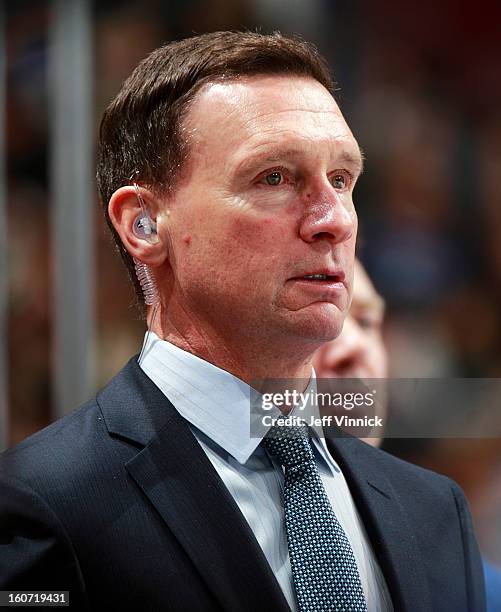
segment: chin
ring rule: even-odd
[[[339,336],[342,330],[344,319],[339,312],[337,317],[332,317],[327,318],[323,317],[310,318],[297,324],[295,327],[295,335],[300,336],[306,340],[321,344],[333,340]]]
[[[346,311],[340,309],[336,306],[330,304],[325,307],[321,307],[312,318],[312,324],[317,331],[319,338],[326,342],[333,340],[339,336],[342,331],[346,315]]]

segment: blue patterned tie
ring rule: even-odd
[[[306,427],[275,425],[268,433],[263,442],[265,448],[285,467],[284,505],[287,539],[298,604],[301,612],[368,612],[355,558],[349,541],[332,508],[317,470]]]

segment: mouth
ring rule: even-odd
[[[319,274],[314,274],[310,275],[306,275],[302,277],[299,277],[295,280],[301,280],[317,282],[341,282],[338,275]]]
[[[303,282],[308,284],[322,286],[337,286],[339,287],[344,285],[345,275],[343,271],[322,271],[320,272],[313,272],[295,277],[291,280],[299,282]]]

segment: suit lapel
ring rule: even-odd
[[[155,385],[147,378],[135,361],[131,361],[111,384],[98,398],[110,433],[135,440],[146,446],[126,466],[128,472],[156,509],[187,553],[225,610],[250,612],[258,609],[289,610],[286,600],[248,524],[219,476],[190,430],[189,426]],[[121,389],[117,396],[117,383]]]
[[[417,540],[414,532],[406,518],[405,513],[391,484],[385,475],[376,469],[374,463],[374,451],[358,440],[350,437],[340,437],[327,440],[330,451],[340,466],[347,481],[385,578],[396,610],[400,612],[427,612],[432,608],[428,584],[421,562],[421,551],[417,549]]]

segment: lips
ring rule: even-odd
[[[304,273],[294,277],[290,280],[296,280],[317,283],[343,283],[345,279],[345,275],[342,270],[326,269],[321,269],[319,270],[315,270],[305,271]]]
[[[328,265],[324,267],[313,267],[308,268],[304,267],[297,276],[292,277],[287,281],[288,295],[297,310],[298,309],[314,304],[330,304],[335,306],[341,311],[345,311],[348,303],[349,285],[347,282],[345,272],[340,268]]]
[[[306,275],[296,280],[317,281],[340,282],[337,276],[333,275],[313,274],[315,275]]]

